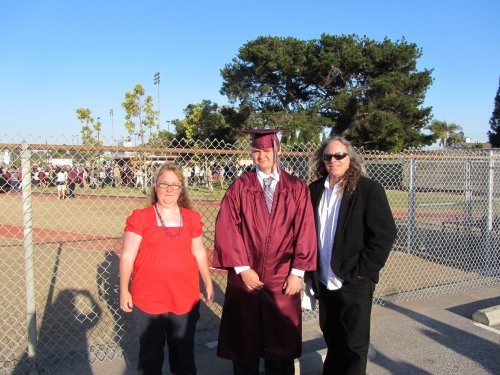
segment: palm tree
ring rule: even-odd
[[[444,148],[448,148],[453,145],[459,144],[464,142],[465,138],[462,127],[454,123],[449,124],[445,121],[434,120],[431,124],[425,127],[427,129],[431,131],[433,136],[435,140],[439,140],[439,144]]]

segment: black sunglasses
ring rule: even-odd
[[[340,152],[338,152],[334,154],[323,154],[323,160],[326,161],[331,161],[333,157],[336,160],[341,160],[348,156],[348,153]]]

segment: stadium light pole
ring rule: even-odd
[[[113,108],[111,108],[109,112],[110,114],[111,120],[111,124],[112,136],[111,138],[113,143],[114,141],[114,131],[113,114]]]
[[[167,132],[170,132],[170,127],[171,123],[173,125],[172,121],[170,120],[166,120],[167,126]]]
[[[160,72],[156,72],[154,76],[154,84],[158,86],[157,90],[158,108],[158,122],[159,128],[161,123],[160,114]]]

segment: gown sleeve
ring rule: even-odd
[[[314,216],[309,190],[306,184],[300,181],[299,185],[295,192],[296,196],[297,208],[294,224],[294,255],[292,263],[292,268],[305,271],[309,271],[316,270],[317,260],[316,262],[317,252],[317,241]]]
[[[219,268],[230,268],[249,265],[249,260],[243,238],[239,228],[241,224],[241,193],[238,188],[240,184],[237,180],[227,191],[221,203],[221,206],[216,220],[215,229],[215,236],[214,257],[212,266]]]

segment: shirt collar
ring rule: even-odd
[[[267,175],[263,172],[257,167],[256,168],[256,172],[259,179],[259,180],[263,180],[264,178],[271,177],[273,178],[273,180],[279,181],[279,173],[275,170],[269,175]]]
[[[324,188],[330,190],[334,191],[338,191],[339,190],[341,186],[342,180],[338,182],[338,183],[334,185],[333,189],[330,189],[330,175],[328,175],[324,183]]]

